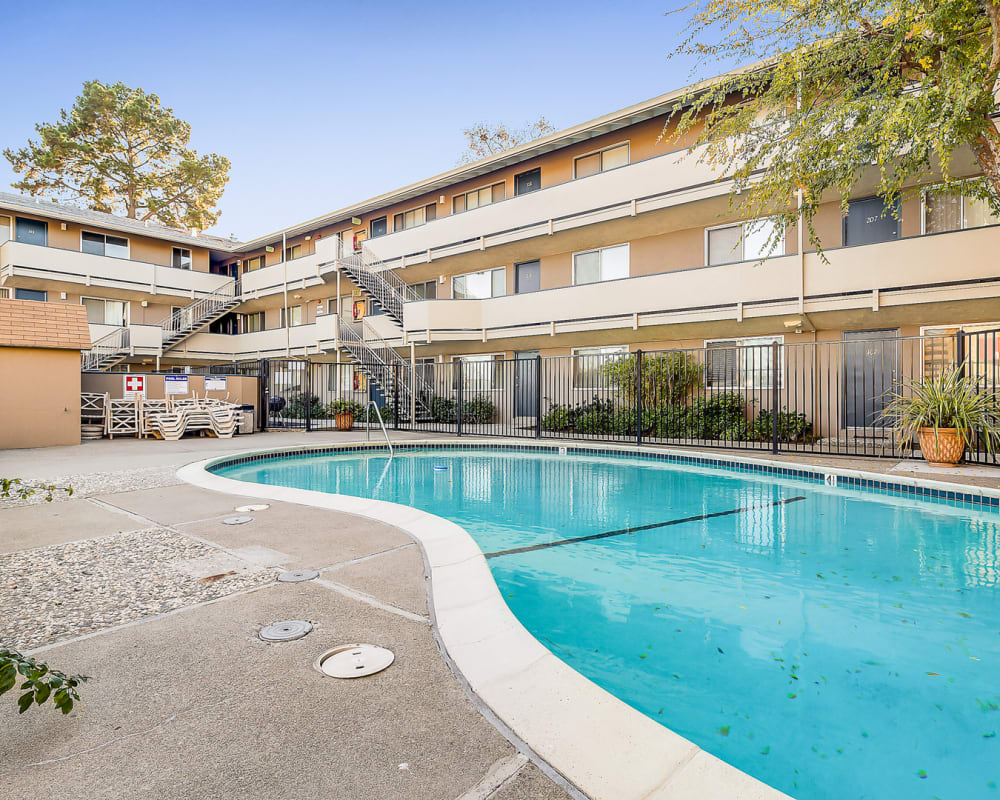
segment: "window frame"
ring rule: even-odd
[[[395,213],[392,216],[393,223],[392,228],[393,233],[420,227],[429,223],[437,218],[436,214],[437,202],[424,203]],[[422,210],[424,213],[424,221],[418,224],[407,226],[405,223],[406,215]],[[428,209],[434,208],[434,216],[428,219]],[[397,228],[396,223],[397,218],[402,221],[401,226]]]
[[[580,369],[580,356],[590,357],[607,355],[612,356],[626,356],[631,355],[629,345],[604,345],[575,347],[571,349],[571,355],[573,359],[572,390],[577,391],[591,391],[604,388],[599,385],[587,385],[579,383]],[[598,365],[598,373],[604,362],[600,361]],[[586,351],[599,351],[597,352],[584,352]]]
[[[266,325],[266,314],[264,310],[244,312],[239,314],[239,334],[259,333],[267,330]],[[245,322],[249,317],[259,318],[260,324],[260,328],[256,330],[247,330]]]
[[[458,192],[452,196],[452,214],[459,214],[498,203],[502,202],[508,198],[506,183],[506,179],[496,180],[490,182],[463,192]],[[469,209],[467,199],[468,195],[474,193],[478,193],[487,188],[491,190],[491,199],[489,203],[485,204],[479,204],[473,209]],[[493,189],[498,185],[504,185],[504,197],[500,200],[493,199]],[[455,200],[459,197],[464,198],[465,208],[460,211],[455,211]]]
[[[171,268],[184,269],[182,270],[193,271],[193,252],[190,248],[186,248],[178,246],[172,246],[171,253]],[[184,252],[188,253],[188,258],[190,262],[190,266],[175,266],[174,262],[175,258],[174,259],[175,254],[179,253],[182,261]]]
[[[572,166],[572,180],[579,179],[577,173],[577,161],[594,155],[601,154],[601,168],[595,173],[581,177],[590,177],[631,165],[631,139],[627,139],[583,153],[573,157]],[[628,150],[628,157],[626,163],[617,167],[612,167],[605,170],[603,166],[603,153],[607,151],[616,149],[624,145]]]
[[[131,323],[131,301],[114,298],[110,298],[91,296],[85,296],[81,295],[79,305],[86,307],[85,300],[92,300],[100,301],[105,304],[105,313],[106,311],[106,304],[109,302],[123,303],[125,312],[124,317],[124,322],[123,326],[127,328]],[[88,318],[88,324],[93,324],[112,325],[113,323],[102,322],[100,323],[92,323]]]
[[[722,385],[714,385],[711,381],[708,353],[709,349],[734,349],[739,354],[758,351],[748,351],[743,348],[771,346],[776,341],[779,345],[779,364],[778,389],[784,388],[785,364],[784,348],[786,343],[784,334],[735,337],[725,337],[703,340],[703,348],[706,354],[704,364],[705,375],[704,380],[705,388],[718,391],[734,391],[738,390],[753,391],[767,390],[773,387],[773,381],[760,384],[747,384],[743,377],[745,373],[744,365],[741,360],[736,367],[739,371],[740,381],[739,385],[732,385],[727,381]],[[728,348],[710,348],[711,344],[725,343],[726,342],[738,342],[735,346]],[[758,370],[751,370],[749,374],[757,374]],[[756,340],[759,344],[748,344]],[[766,370],[770,372],[770,363]],[[758,340],[770,340],[765,342]]]
[[[921,189],[920,233],[921,236],[955,232],[967,230],[974,230],[983,227],[989,227],[1000,224],[1000,221],[986,225],[970,227],[966,225],[966,200],[976,198],[970,198],[964,193],[960,194],[961,203],[959,213],[961,221],[961,227],[946,231],[940,231],[928,233],[927,228],[927,213],[928,209],[927,204],[928,189],[934,186]]]
[[[486,387],[470,385],[468,378],[465,374],[465,367],[462,368],[463,376],[463,392],[472,392],[477,393],[505,391],[502,378],[502,370],[496,366],[506,361],[506,352],[493,352],[489,353],[480,353],[456,355],[451,356],[452,389],[457,392],[458,386],[458,376],[459,370],[455,365],[459,362],[477,364],[491,364],[490,377],[490,386]]]
[[[0,214],[0,219],[5,219],[9,221],[6,226],[8,231],[7,235],[7,239],[0,239],[0,244],[2,244],[13,239],[14,233],[14,217],[8,214]]]
[[[23,287],[9,287],[13,289],[13,294],[12,299],[16,299],[34,302],[48,302],[48,290],[43,290],[31,289]],[[17,297],[18,291],[23,292],[31,292],[44,295],[44,298],[39,300],[32,298],[21,298]]]
[[[240,274],[242,275],[248,272],[256,271],[265,268],[266,262],[266,257],[263,253],[257,256],[242,258],[240,265]],[[259,265],[251,268],[247,266],[250,263],[256,263]]]
[[[297,259],[302,257],[302,253],[303,247],[302,243],[298,243],[285,246],[284,258],[285,262]],[[296,250],[298,254],[296,256]]]
[[[584,286],[616,280],[623,280],[631,277],[631,254],[630,241],[620,243],[602,246],[572,253],[571,260],[571,276],[572,286]],[[626,250],[626,274],[621,278],[603,278],[603,251],[612,249],[619,248],[623,246]],[[601,273],[599,280],[585,283],[577,283],[577,257],[595,252],[599,254],[599,269]]]
[[[452,276],[450,281],[451,299],[474,300],[484,300],[499,297],[507,296],[506,285],[506,266],[498,266],[496,267],[461,273]],[[459,278],[486,273],[492,274],[497,271],[503,271],[504,277],[503,282],[504,290],[503,294],[491,294],[490,297],[483,298],[477,297],[473,298],[467,297],[457,298],[455,295],[455,280]],[[490,286],[492,293],[493,281],[491,276]]]
[[[131,260],[131,245],[129,237],[106,233],[106,232],[81,228],[79,236],[80,252],[85,253],[83,249],[84,234],[88,234],[92,236],[99,236],[103,238],[104,242],[104,253],[98,254],[104,257],[114,258],[122,260]],[[122,256],[109,255],[107,252],[107,239],[109,235],[115,238],[125,241],[126,255]],[[87,253],[89,255],[99,255],[93,253]]]
[[[279,320],[281,329],[301,326],[307,324],[305,317],[305,304],[295,304],[297,305],[280,306]],[[300,317],[300,321],[296,323],[291,323],[286,325],[287,318],[293,316],[289,312],[298,309]]]
[[[745,249],[746,225],[753,223],[770,221],[778,225],[776,217],[764,217],[760,218],[749,219],[705,227],[704,230],[704,266],[722,266],[760,260],[746,258]],[[739,227],[743,228],[739,239],[740,253],[740,258],[716,263],[711,263],[710,234],[713,231]],[[778,248],[764,257],[764,260],[786,256],[786,242],[783,237],[778,253]]]

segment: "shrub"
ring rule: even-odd
[[[454,399],[436,396],[431,399],[429,406],[429,410],[434,422],[441,423],[455,423],[457,420],[457,404]]]
[[[779,441],[794,442],[804,439],[812,434],[813,426],[807,419],[804,413],[783,410],[778,413],[777,434]],[[760,440],[772,440],[774,430],[772,410],[762,409],[753,423],[751,437]]]
[[[569,407],[561,404],[552,404],[548,412],[542,416],[541,423],[543,430],[556,431],[564,431],[570,429],[570,411]]]
[[[319,397],[315,395],[309,395],[307,400],[305,393],[296,392],[288,396],[286,405],[281,413],[283,417],[300,419],[306,417],[306,409],[309,408],[309,416],[313,419],[321,419],[329,417],[326,406],[322,404]]]
[[[480,397],[465,402],[462,407],[463,423],[489,423],[493,421],[496,413],[496,408],[495,404],[484,398]]]
[[[644,355],[642,361],[642,392],[645,406],[656,406],[682,404],[694,390],[702,386],[703,368],[693,356],[683,351]],[[635,404],[637,356],[633,354],[604,362],[601,367],[601,374],[618,389],[619,395],[625,404]]]
[[[333,401],[326,406],[327,416],[331,417],[340,414],[351,414],[358,420],[366,414],[366,406],[358,402],[346,399],[339,399]]]

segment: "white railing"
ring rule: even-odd
[[[338,241],[336,245],[337,249],[336,261],[339,267],[343,269],[390,315],[401,324],[403,303],[419,299],[414,289],[397,274],[388,268],[369,250],[363,246],[360,251],[348,252],[343,243]]]
[[[240,297],[238,280],[233,279],[218,290],[197,299],[186,306],[174,312],[166,319],[160,323],[164,341],[173,340],[184,334],[192,332],[235,304]]]
[[[90,350],[82,354],[82,371],[99,371],[114,362],[128,355],[130,351],[130,331],[128,327],[122,327],[102,337],[93,343]]]

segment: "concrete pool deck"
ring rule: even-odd
[[[351,435],[278,433],[232,440],[184,440],[174,443],[121,440],[68,448],[0,453],[0,474],[40,478],[147,473],[154,486],[0,510],[0,553],[54,547],[147,529],[163,529],[214,550],[218,560],[205,563],[273,573],[279,568],[322,568],[320,580],[299,584],[266,583],[204,601],[194,598],[167,612],[90,621],[88,629],[58,636],[40,648],[53,667],[95,676],[83,689],[83,703],[68,720],[43,707],[19,718],[9,696],[0,701],[0,780],[20,793],[43,792],[51,797],[295,797],[310,793],[320,797],[551,798],[570,796],[497,731],[442,657],[432,630],[420,551],[400,529],[419,520],[403,512],[393,526],[342,512],[276,502],[247,525],[226,527],[220,520],[253,493],[231,497],[170,480],[173,467],[241,451],[364,440],[364,433]],[[582,715],[575,699],[587,681],[481,605],[496,590],[487,569],[471,585],[451,567],[477,562],[457,540],[428,548],[434,606],[474,609],[465,620],[439,621],[442,635],[469,681],[486,703],[498,708],[519,695],[523,677],[538,685],[524,706],[544,710],[551,722],[539,728],[530,719],[511,720],[533,750],[557,764],[568,712],[596,751],[610,751],[618,768],[577,780],[594,797],[773,797],[778,795],[749,778],[704,795],[718,778],[717,760],[679,739],[648,763],[637,754],[665,741],[660,726]],[[385,673],[361,681],[339,682],[312,671],[312,658],[337,643],[367,641],[394,649],[398,661]],[[287,618],[309,618],[317,628],[303,640],[267,646],[254,637],[261,625]],[[492,632],[530,660],[475,661],[475,644]],[[794,455],[779,460],[885,472],[898,467],[894,461],[822,459]],[[918,474],[922,477],[995,488],[1000,480],[998,475]],[[14,610],[7,580],[0,584],[0,618]]]

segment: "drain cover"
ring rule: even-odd
[[[315,570],[304,569],[281,572],[275,580],[282,582],[298,582],[311,580],[319,577],[319,572]]]
[[[315,667],[328,676],[339,678],[355,678],[367,676],[380,672],[392,664],[394,660],[394,654],[387,649],[368,644],[351,644],[338,647],[323,653],[315,662]]]
[[[312,631],[313,627],[311,622],[304,620],[287,620],[273,623],[262,628],[259,634],[259,638],[267,642],[283,642],[296,640],[302,638]]]
[[[253,520],[253,518],[249,516],[237,516],[223,519],[223,523],[229,525],[239,525],[247,523]]]
[[[237,507],[233,510],[240,513],[255,512],[266,510],[269,508],[269,504],[251,504]]]

